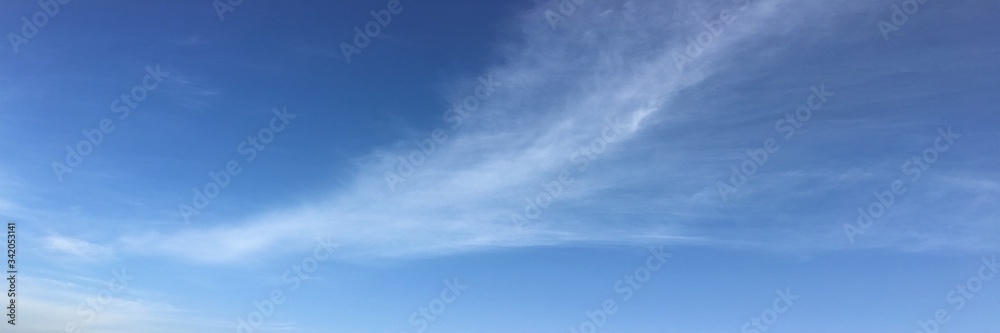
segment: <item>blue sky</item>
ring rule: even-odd
[[[18,332],[764,332],[995,332],[1000,325],[1000,281],[994,278],[1000,243],[1000,120],[998,116],[1000,4],[989,1],[869,1],[848,3],[774,0],[694,1],[354,1],[336,4],[322,1],[0,1],[0,25],[8,39],[0,48],[0,213],[18,223]]]

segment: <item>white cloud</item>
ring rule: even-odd
[[[352,185],[314,203],[216,227],[191,229],[167,234],[129,235],[122,243],[136,251],[172,254],[204,261],[242,260],[271,250],[309,247],[308,240],[322,234],[333,238],[348,255],[373,256],[419,255],[509,247],[563,244],[577,242],[608,242],[695,241],[672,226],[651,224],[619,225],[581,219],[563,203],[599,196],[616,181],[645,168],[640,165],[616,165],[622,169],[582,172],[553,207],[545,210],[542,223],[527,233],[517,233],[509,214],[523,211],[523,197],[532,196],[563,170],[575,168],[569,158],[573,151],[601,136],[606,118],[617,117],[626,124],[622,139],[609,146],[599,159],[617,164],[621,147],[636,144],[648,124],[678,116],[668,109],[673,97],[704,79],[731,58],[733,49],[747,38],[763,33],[774,20],[781,2],[761,1],[740,14],[739,27],[730,27],[682,72],[678,71],[672,54],[683,51],[684,45],[655,42],[657,34],[680,41],[705,29],[698,21],[680,22],[668,18],[678,11],[673,5],[646,1],[641,8],[594,3],[583,6],[557,31],[552,31],[543,14],[544,6],[527,13],[517,22],[526,40],[503,47],[506,63],[489,71],[503,86],[451,136],[395,193],[386,193],[383,172],[394,170],[396,157],[412,148],[376,151],[361,165]],[[470,85],[453,98],[459,100],[476,88]]]
[[[112,279],[113,273],[103,279],[84,278],[78,283],[27,275],[19,275],[18,312],[18,332],[30,333],[53,332],[76,332],[67,328],[76,327],[79,332],[120,333],[129,332],[166,332],[191,331],[191,327],[202,329],[212,327],[218,330],[230,329],[233,325],[229,322],[199,319],[197,315],[168,304],[145,300],[135,295],[139,293],[131,283],[122,289],[108,289],[108,279]]]
[[[713,136],[702,133],[696,138],[657,132],[664,129],[681,131],[689,119],[713,116],[712,111],[675,108],[674,101],[718,73],[764,61],[789,45],[774,40],[808,37],[858,8],[822,2],[754,1],[679,72],[675,54],[684,54],[690,40],[708,31],[701,21],[716,17],[725,5],[732,9],[740,6],[727,2],[711,6],[698,3],[632,2],[629,7],[595,2],[580,7],[556,32],[544,18],[545,5],[526,13],[516,23],[520,41],[500,46],[504,64],[486,71],[504,85],[456,131],[448,131],[449,139],[393,193],[387,192],[383,173],[394,170],[397,158],[417,147],[405,144],[376,151],[361,159],[353,182],[313,202],[241,220],[219,221],[212,226],[165,233],[131,234],[122,238],[122,244],[131,251],[169,255],[207,262],[235,262],[254,259],[263,254],[307,249],[315,237],[330,237],[347,256],[417,256],[512,247],[596,243],[707,242],[726,244],[761,242],[799,232],[825,241],[818,248],[830,247],[831,231],[811,225],[796,226],[768,224],[725,229],[706,225],[722,218],[703,190],[728,169],[727,155],[710,160],[702,157],[712,150]],[[510,213],[523,213],[524,197],[532,197],[564,169],[576,170],[570,158],[574,151],[600,137],[608,117],[618,117],[626,124],[622,139],[612,144],[588,170],[573,174],[576,179],[528,233],[519,233],[511,222]],[[770,197],[776,202],[796,195],[789,187],[797,178],[773,179],[767,186],[783,189]],[[448,99],[458,101],[476,88],[471,82]],[[730,131],[717,136],[759,136]],[[670,150],[639,149],[656,145],[669,146]],[[658,185],[675,191],[657,191]]]
[[[51,235],[43,239],[43,247],[47,250],[60,254],[66,254],[79,259],[93,260],[107,258],[113,255],[113,251],[111,247],[92,243],[85,240],[59,235]]]

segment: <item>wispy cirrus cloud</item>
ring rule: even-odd
[[[134,281],[128,281],[128,273],[118,270],[118,274],[126,273],[124,284],[120,281],[108,282],[115,279],[113,274],[97,279],[74,277],[55,279],[26,275],[20,276],[18,287],[21,295],[18,299],[18,326],[21,332],[33,333],[42,332],[75,332],[79,331],[108,332],[132,332],[138,330],[146,332],[174,332],[195,327],[202,329],[209,327],[221,330],[231,327],[228,322],[198,318],[188,310],[178,308],[171,304],[148,300],[141,297],[142,291],[137,289]]]
[[[45,250],[62,255],[68,255],[75,259],[92,260],[105,259],[110,257],[115,253],[110,246],[96,244],[81,239],[60,235],[51,235],[43,239],[43,246]]]
[[[544,17],[545,5],[524,13],[514,25],[518,40],[498,47],[504,63],[485,70],[503,85],[407,179],[393,193],[385,190],[385,172],[397,169],[397,157],[413,149],[405,145],[377,149],[358,160],[354,180],[319,199],[269,213],[180,230],[130,234],[120,238],[121,246],[134,252],[174,256],[206,262],[241,262],[265,253],[302,249],[316,236],[331,237],[347,257],[418,256],[515,247],[593,243],[661,243],[665,241],[693,243],[764,245],[775,240],[789,240],[771,246],[825,249],[845,246],[835,222],[850,217],[853,206],[822,208],[806,223],[792,224],[802,216],[775,210],[798,197],[802,186],[843,176],[837,165],[773,165],[756,176],[758,182],[747,186],[744,193],[767,193],[766,199],[744,194],[742,203],[724,204],[709,190],[717,178],[726,177],[731,163],[742,157],[743,142],[758,142],[769,134],[771,120],[782,115],[751,107],[744,110],[718,110],[710,103],[693,107],[689,100],[708,90],[726,88],[715,77],[745,71],[747,66],[769,65],[796,43],[816,42],[808,40],[864,8],[817,2],[761,1],[705,5],[693,2],[632,1],[629,5],[597,3],[581,6],[554,31]],[[564,170],[572,170],[573,180],[527,233],[517,231],[510,214],[524,212],[526,198],[532,198]],[[614,126],[622,136],[602,149],[600,155],[585,167],[573,156],[601,136],[606,126]],[[824,152],[818,146],[782,154],[817,160]],[[737,129],[731,126],[764,119],[763,131]],[[710,26],[726,10],[736,18],[717,29]],[[797,98],[772,103],[793,110],[802,102]],[[809,86],[823,82],[799,80],[793,84],[808,93]],[[732,225],[734,220],[756,218],[748,224]],[[813,120],[809,126],[821,127],[825,120]],[[980,227],[987,217],[978,216],[974,224]],[[454,100],[476,88],[471,85]],[[678,55],[688,57],[680,67]],[[699,52],[689,51],[695,42]]]

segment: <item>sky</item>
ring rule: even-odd
[[[706,332],[996,332],[1000,327],[1000,176],[1000,4],[994,1],[586,0],[538,1],[255,1],[221,0],[136,1],[0,0],[0,140],[0,215],[16,224],[16,323],[0,330],[18,332]]]

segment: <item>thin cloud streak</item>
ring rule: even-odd
[[[384,173],[395,169],[396,157],[409,151],[408,147],[375,151],[361,161],[352,184],[314,202],[241,220],[175,232],[124,235],[121,246],[137,253],[174,256],[204,262],[244,262],[262,254],[307,249],[316,237],[327,237],[339,245],[344,257],[399,257],[437,255],[502,248],[600,243],[630,244],[665,243],[731,244],[745,242],[689,222],[691,217],[708,216],[718,203],[698,191],[645,198],[645,202],[622,204],[602,203],[600,199],[621,189],[620,184],[662,183],[659,175],[672,172],[686,187],[699,180],[707,185],[716,176],[715,169],[685,163],[704,151],[698,143],[680,143],[677,151],[653,163],[636,163],[630,146],[647,144],[649,128],[698,115],[671,108],[675,98],[715,74],[745,63],[748,51],[787,33],[806,20],[816,20],[815,13],[858,10],[821,2],[759,1],[752,4],[696,58],[679,72],[674,54],[685,52],[688,38],[706,30],[699,19],[676,20],[690,12],[719,13],[719,8],[690,8],[698,4],[668,4],[652,2],[613,7],[596,3],[582,7],[555,32],[544,19],[545,5],[526,13],[517,24],[522,42],[500,46],[506,64],[488,70],[502,86],[481,108],[392,194],[385,190]],[[541,221],[527,233],[517,232],[509,215],[523,210],[523,199],[540,191],[543,184],[572,166],[570,155],[599,135],[610,118],[626,124],[621,139],[602,154],[596,166],[582,174],[542,216]],[[662,219],[638,218],[627,223],[601,218],[660,203],[671,214]],[[826,230],[814,234],[836,243]],[[837,15],[823,17],[832,22]]]

